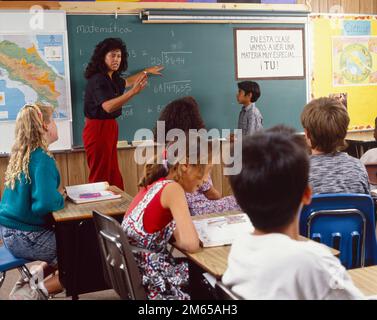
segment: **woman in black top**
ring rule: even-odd
[[[115,185],[123,190],[123,180],[119,169],[117,156],[118,125],[115,119],[122,114],[122,106],[128,102],[131,98],[143,90],[147,84],[148,74],[161,75],[162,66],[154,66],[147,68],[143,71],[124,79],[119,75],[126,70],[128,66],[127,59],[128,55],[126,47],[122,40],[118,38],[108,38],[97,44],[97,45],[85,72],[85,76],[88,80],[85,92],[84,104],[85,124],[83,135],[84,147],[86,152],[88,165],[90,170],[89,178],[89,182],[108,181],[110,185]],[[125,87],[131,87],[131,89],[125,92]]]

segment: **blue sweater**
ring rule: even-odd
[[[0,204],[0,225],[10,228],[26,231],[40,231],[45,229],[48,225],[48,216],[50,212],[64,208],[64,198],[57,190],[60,183],[60,176],[56,166],[55,160],[47,155],[40,147],[31,153],[29,165],[29,173],[31,182],[26,181],[24,174],[21,175],[21,183],[17,178],[14,190],[6,187]]]

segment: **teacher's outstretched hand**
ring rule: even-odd
[[[143,72],[138,76],[134,82],[131,90],[132,90],[134,94],[137,94],[143,90],[147,86],[148,82],[148,78],[146,72]]]

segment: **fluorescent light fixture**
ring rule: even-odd
[[[295,23],[306,22],[307,16],[309,12],[293,12],[271,11],[272,12],[263,11],[225,10],[210,11],[206,10],[145,10],[140,12],[140,19],[145,23],[167,23],[178,22],[176,23],[185,22],[198,22],[209,23],[213,22],[220,23],[225,23],[229,22],[236,23],[249,22],[247,23],[258,22],[276,22]]]

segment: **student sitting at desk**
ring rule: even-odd
[[[55,234],[51,226],[50,213],[64,208],[64,198],[59,192],[60,176],[54,159],[47,146],[58,139],[57,127],[52,117],[53,113],[52,107],[31,105],[25,105],[18,114],[16,122],[16,138],[12,149],[8,166],[5,175],[5,189],[0,206],[0,233],[5,245],[14,256],[34,261],[46,261],[42,265],[43,269],[35,277],[39,277],[38,286],[46,295],[62,291],[58,276],[54,276],[44,282],[40,280],[57,270],[57,258]],[[41,299],[37,291],[21,279],[14,288],[10,296],[11,299]]]
[[[367,172],[360,160],[350,156],[346,153],[341,151],[345,146],[345,139],[350,119],[346,109],[338,99],[324,98],[315,99],[305,106],[301,116],[301,122],[304,129],[307,142],[312,151],[310,159],[310,167],[309,182],[312,188],[314,194],[327,193],[358,193],[369,194],[369,185]]]
[[[364,165],[371,164],[377,164],[377,148],[373,148],[364,153],[360,159],[360,160]],[[375,122],[374,137],[377,142],[377,116],[375,119]]]
[[[343,266],[327,247],[313,241],[299,241],[299,213],[303,205],[309,204],[311,200],[311,190],[308,184],[309,162],[306,150],[294,135],[288,133],[283,135],[279,132],[265,132],[244,138],[242,153],[242,172],[229,178],[236,198],[244,212],[248,214],[255,229],[252,233],[241,236],[232,245],[228,260],[228,267],[222,278],[223,283],[239,296],[245,299],[313,299],[317,300],[328,299],[360,299],[365,296],[355,287]]]
[[[131,203],[122,223],[123,228],[129,238],[131,245],[135,246],[135,256],[143,276],[143,284],[147,291],[148,299],[189,299],[190,297],[181,287],[188,285],[188,264],[184,262],[179,263],[172,258],[167,249],[168,242],[172,241],[178,247],[189,252],[199,251],[199,238],[192,221],[185,197],[185,192],[194,192],[208,177],[210,169],[206,155],[201,154],[200,144],[194,145],[192,141],[183,146],[179,140],[167,148],[167,152],[156,156],[150,163],[145,166],[145,174],[139,185],[141,189]],[[178,150],[186,150],[188,154],[174,154],[174,148],[175,144],[179,144]],[[196,159],[198,164],[189,164],[192,157]]]
[[[172,129],[182,129],[187,135],[190,129],[195,130],[205,129],[205,125],[200,113],[198,103],[193,97],[189,96],[177,99],[169,103],[162,111],[159,117],[158,121],[164,121],[166,134]],[[221,197],[220,193],[213,185],[211,178],[209,177],[197,191],[193,193],[186,193],[186,196],[190,212],[192,216],[217,212],[218,213],[235,210],[240,210],[234,196]],[[155,141],[157,141],[157,128],[155,128],[154,133]]]

